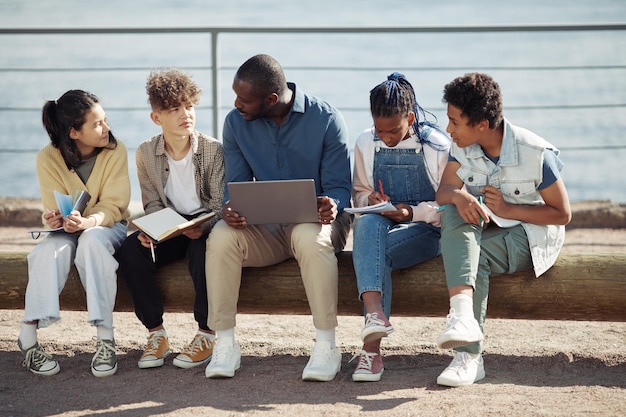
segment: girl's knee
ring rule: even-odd
[[[77,257],[86,252],[91,253],[102,253],[104,252],[112,254],[116,251],[113,244],[106,231],[99,227],[84,230],[78,240],[78,244],[76,250]]]

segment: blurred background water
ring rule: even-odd
[[[268,53],[280,61],[288,77],[308,93],[322,97],[340,109],[349,127],[352,145],[360,131],[372,125],[368,107],[369,90],[393,71],[403,72],[414,85],[420,105],[435,114],[443,128],[448,123],[441,97],[443,86],[457,76],[470,71],[489,72],[500,84],[504,97],[505,116],[514,123],[532,130],[561,148],[565,167],[563,175],[572,201],[597,199],[626,202],[623,167],[626,159],[626,31],[606,30],[600,31],[468,33],[378,33],[374,34],[228,33],[219,34],[219,89],[220,93],[218,130],[234,99],[230,84],[237,67],[253,54]],[[35,152],[49,141],[41,123],[41,108],[45,100],[57,98],[69,89],[81,88],[99,95],[115,135],[128,146],[133,200],[141,200],[134,162],[134,151],[142,141],[160,132],[150,120],[144,80],[152,68],[179,67],[189,71],[204,91],[197,113],[197,130],[213,134],[211,91],[211,35],[207,33],[113,34],[0,34],[0,197],[40,197],[35,168]],[[61,2],[0,0],[0,29],[48,28],[315,27],[385,27],[626,23],[626,2],[619,0],[570,0],[506,2],[498,0],[403,1],[361,0],[302,2],[270,0],[215,1],[211,0],[166,1],[68,0]]]

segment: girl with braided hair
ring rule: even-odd
[[[413,87],[403,74],[391,73],[385,81],[370,90],[370,107],[374,125],[360,134],[356,141],[352,196],[355,207],[363,207],[389,200],[396,207],[396,211],[361,214],[356,221],[353,232],[353,260],[360,300],[364,303],[365,325],[360,334],[363,344],[357,367],[352,377],[353,381],[379,381],[384,370],[380,349],[381,339],[394,331],[390,321],[392,285],[391,271],[410,267],[439,255],[440,221],[435,195],[448,158],[450,139],[436,125],[425,120],[427,112],[417,103]]]

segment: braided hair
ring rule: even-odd
[[[407,116],[412,112],[416,115],[412,126],[421,143],[426,141],[422,134],[424,125],[435,127],[434,123],[426,122],[427,114],[433,117],[436,123],[436,116],[422,108],[417,101],[413,87],[403,74],[395,72],[387,76],[387,80],[374,87],[370,92],[370,106],[372,117],[390,117],[398,115]]]

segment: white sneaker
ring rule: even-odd
[[[341,354],[337,347],[331,347],[331,343],[328,341],[317,341],[312,350],[311,356],[302,374],[302,380],[317,381],[332,381],[341,368]]]
[[[450,349],[470,344],[471,343],[483,341],[483,334],[476,319],[472,316],[456,316],[454,309],[450,309],[450,313],[446,316],[446,330],[438,337],[437,342],[438,347],[444,349]]]
[[[454,387],[471,385],[475,382],[485,378],[484,362],[481,354],[472,354],[465,352],[457,352],[449,366],[438,376],[437,383],[441,385]]]
[[[208,378],[230,378],[234,376],[236,370],[240,368],[241,353],[239,345],[231,338],[218,339],[218,338],[215,343],[211,359],[205,370],[205,376]]]

